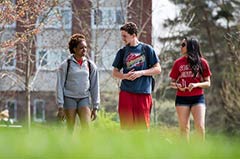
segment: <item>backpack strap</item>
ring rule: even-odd
[[[92,71],[91,68],[91,64],[89,60],[87,59],[88,66],[89,70],[89,82],[90,80],[90,76]]]
[[[66,75],[65,79],[64,86],[65,87],[67,81],[69,69],[70,67],[70,59],[68,59],[67,62],[67,66]]]
[[[124,67],[124,58],[126,55],[128,50],[128,46],[125,46],[121,49],[120,60],[122,63]]]
[[[146,58],[147,64],[149,69],[150,68],[153,66],[150,64],[150,57],[151,56],[147,55],[146,51],[147,47],[147,44],[146,44],[142,42],[141,41],[142,47],[142,51]]]
[[[142,51],[146,58],[147,64],[149,69],[150,68],[153,66],[150,64],[150,57],[151,56],[147,55],[146,51],[147,45],[148,44],[142,43]],[[155,80],[153,76],[150,76],[152,80],[152,91],[154,91],[155,85]]]

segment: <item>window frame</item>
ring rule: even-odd
[[[65,59],[68,57],[68,53],[65,49],[61,48],[54,49],[38,48],[36,50],[36,68],[41,70],[45,70],[52,71],[56,70],[58,67],[63,61]],[[41,60],[40,58],[44,58],[43,57],[47,59],[41,59],[47,64],[43,65],[40,64]],[[39,55],[39,54],[43,49],[46,53],[42,56]],[[57,56],[57,59],[52,57]],[[59,54],[60,54],[61,54],[60,57]],[[56,64],[53,64],[54,63]]]
[[[116,29],[120,27],[124,22],[126,18],[126,11],[120,7],[99,7],[97,8],[93,8],[91,12],[91,28],[94,29]],[[122,12],[123,18],[123,23],[121,24],[120,25],[117,21],[117,12]],[[102,18],[102,20],[98,20],[100,21],[99,23],[101,24],[95,24],[96,21],[98,21],[97,17],[95,14],[96,10],[100,11]],[[103,18],[108,18],[111,17],[113,21],[112,21],[109,19],[105,19]],[[111,14],[105,12],[109,12],[110,11],[113,13]],[[110,15],[112,16],[109,16]]]
[[[65,7],[54,7],[50,12],[48,16],[47,14],[47,19],[44,20],[44,24],[43,28],[48,29],[60,29],[62,28],[67,29],[71,29],[72,27],[72,8],[69,6]],[[36,22],[36,26],[39,26],[41,20],[44,15],[42,16],[39,16]],[[61,12],[61,22],[58,18],[56,14],[56,12]],[[66,20],[70,22],[67,24],[65,24]],[[63,13],[67,13],[67,15],[63,15]],[[49,22],[51,21],[51,18],[53,22]],[[65,17],[67,18],[64,18]]]
[[[33,118],[34,122],[45,122],[45,117],[46,109],[45,111],[46,105],[45,107],[46,103],[45,100],[41,99],[34,99],[33,112]],[[42,102],[42,109],[41,107],[42,111],[42,113],[41,111],[42,115],[42,118],[37,118],[37,104],[38,102]]]
[[[5,107],[9,112],[9,119],[12,119],[15,123],[17,120],[17,100],[15,99],[8,99],[10,100],[6,100],[6,104]],[[14,118],[10,118],[9,104],[8,106],[8,103],[11,102],[11,104],[14,104],[14,110],[13,115],[14,113]]]
[[[12,55],[13,53],[13,55],[10,60],[12,61],[10,62],[14,64],[12,65],[7,65],[9,64],[5,62],[8,60],[8,56],[10,55],[6,55],[3,50],[1,51],[0,56],[2,55],[2,57],[0,57],[1,59],[1,66],[0,70],[5,70],[12,71],[16,69],[16,63],[17,65],[16,56],[16,49],[10,49],[6,51],[4,51],[9,53],[10,51]]]

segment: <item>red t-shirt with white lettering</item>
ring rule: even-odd
[[[187,60],[187,57],[185,56],[179,58],[175,61],[169,76],[173,79],[177,81],[177,83],[180,83],[184,88],[184,86],[188,87],[189,83],[197,83],[203,81],[203,78],[210,76],[211,76],[211,72],[207,61],[203,58],[201,58],[202,65],[203,69],[203,75],[200,75],[200,73],[197,73],[196,77],[194,79],[194,75],[190,66]],[[204,92],[202,88],[198,87],[193,89],[192,89],[191,93],[189,90],[183,91],[177,90],[177,96],[196,96],[204,94]]]

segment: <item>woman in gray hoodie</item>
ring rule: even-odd
[[[91,120],[95,120],[97,116],[97,111],[99,108],[100,97],[99,84],[99,77],[97,68],[95,64],[87,58],[87,45],[86,40],[84,35],[80,34],[75,34],[71,36],[69,43],[69,50],[72,55],[63,62],[60,66],[58,70],[57,81],[57,95],[58,113],[58,117],[62,120],[66,118],[68,130],[73,133],[74,128],[76,115],[78,115],[83,128],[88,128]],[[89,106],[92,104],[92,107]]]

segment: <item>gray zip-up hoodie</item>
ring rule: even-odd
[[[89,70],[88,66],[88,62],[86,58],[85,57],[81,66],[80,66],[72,55],[61,64],[57,72],[57,101],[58,107],[63,107],[64,101],[64,96],[68,97],[77,98],[81,98],[90,97],[93,108],[99,108],[100,99],[99,78],[99,74],[96,66],[93,62],[89,60],[91,69],[90,67],[91,73]],[[70,60],[70,64],[66,83],[65,83],[67,71],[67,67],[68,63],[67,60]]]

